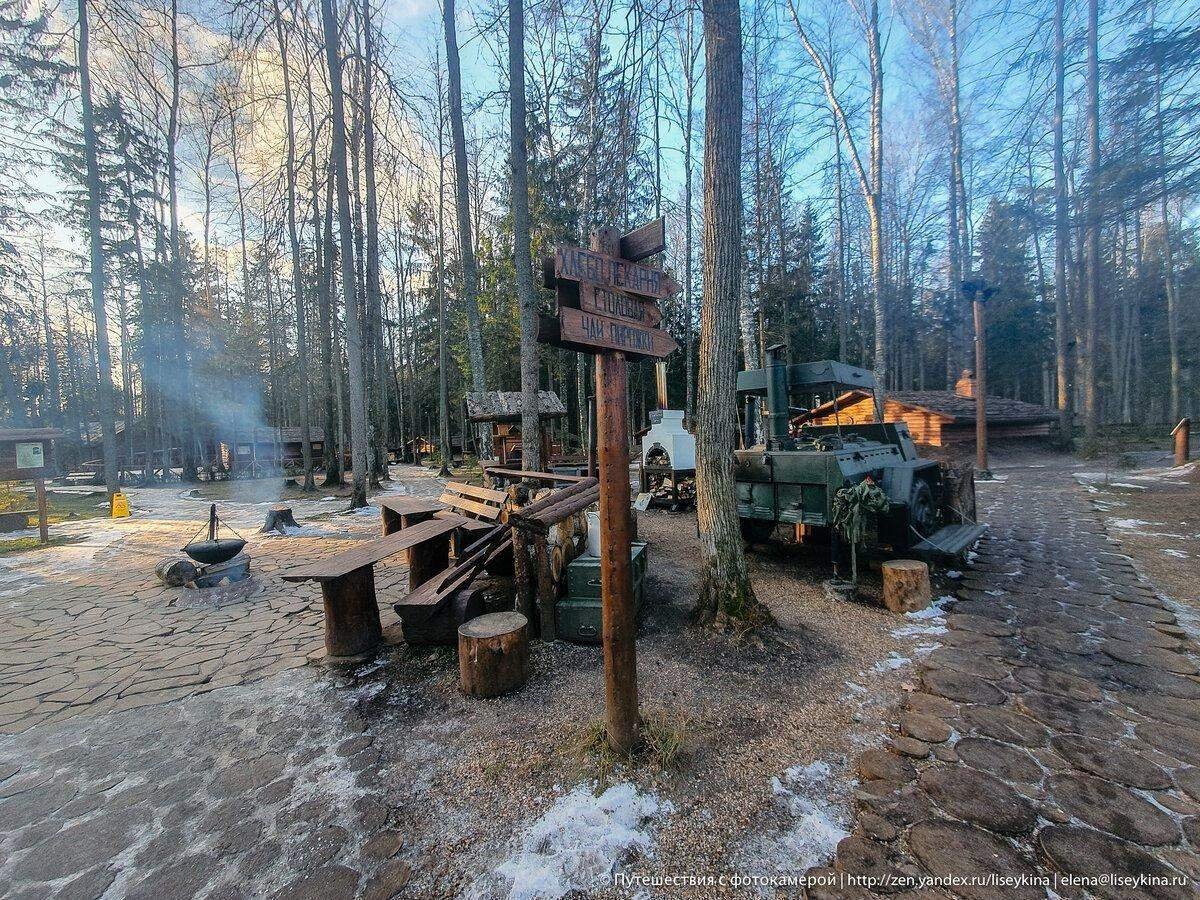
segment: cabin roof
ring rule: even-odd
[[[521,418],[522,392],[487,391],[485,392],[469,392],[466,396],[467,417],[473,422],[519,422]],[[564,404],[556,394],[550,391],[539,390],[540,419],[562,418],[567,414]]]
[[[976,419],[976,402],[974,398],[963,396],[951,391],[911,391],[907,392],[890,392],[885,395],[886,400],[914,410],[934,414],[949,423],[974,423]],[[1045,406],[1007,398],[988,396],[985,401],[988,420],[991,424],[1049,422],[1057,419],[1057,413]],[[836,408],[840,410],[871,397],[867,392],[852,390],[812,410],[808,418],[816,418],[833,414]]]
[[[0,441],[31,441],[56,439],[63,436],[63,432],[59,429],[42,427],[25,427],[23,428],[0,428]]]

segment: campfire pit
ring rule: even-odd
[[[242,551],[246,544],[245,540],[226,524],[226,528],[236,534],[235,538],[218,539],[218,533],[221,523],[216,510],[216,503],[210,505],[209,521],[207,525],[208,535],[207,540],[195,542],[195,537],[181,549],[191,558],[201,564],[212,565],[224,563],[232,559]]]

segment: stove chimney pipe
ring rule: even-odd
[[[667,380],[667,365],[665,361],[661,360],[655,363],[657,400],[658,410],[664,410],[668,408]]]

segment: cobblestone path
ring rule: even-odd
[[[834,872],[876,878],[882,894],[905,890],[905,878],[1013,876],[1011,884],[963,884],[920,895],[1001,898],[1064,896],[1194,898],[1200,874],[1200,694],[1195,639],[1179,626],[1172,605],[1142,581],[1064,472],[1031,468],[1012,472],[1007,482],[980,488],[983,517],[992,527],[951,605],[941,646],[921,664],[917,687],[898,711],[887,749],[867,751],[858,760],[856,831],[838,845]],[[843,877],[841,886],[809,895],[852,897],[871,895]]]
[[[420,852],[421,832],[408,826],[411,810],[431,807],[425,781],[411,777],[416,768],[437,764],[441,723],[424,722],[416,693],[390,684],[396,674],[371,663],[343,673],[311,667],[173,702],[38,727],[0,740],[0,897],[25,900],[52,898],[253,898],[341,900],[359,895],[370,900],[385,900],[400,891],[410,878],[409,863],[396,856],[404,849]],[[385,760],[373,724],[380,715],[410,719],[403,756],[393,749]]]
[[[96,715],[167,702],[222,687],[246,683],[301,666],[324,654],[322,602],[316,585],[285,583],[277,577],[280,569],[338,552],[379,534],[378,509],[311,522],[291,536],[256,534],[268,504],[220,503],[221,510],[250,541],[251,578],[235,584],[203,590],[165,587],[153,573],[157,560],[174,553],[195,534],[208,509],[206,502],[174,500],[181,491],[162,487],[164,510],[149,509],[131,519],[82,521],[56,530],[82,536],[82,541],[0,559],[0,735],[83,715]],[[400,556],[376,566],[376,583],[382,598],[405,590],[408,569]],[[403,489],[411,493],[436,493],[441,484],[425,471],[405,466]],[[389,602],[380,602],[384,627],[398,621]]]

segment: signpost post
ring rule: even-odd
[[[963,281],[962,286],[963,293],[970,299],[973,308],[975,356],[975,378],[977,477],[981,480],[988,480],[992,478],[989,467],[987,422],[986,414],[987,378],[985,305],[994,291],[981,279]]]
[[[629,359],[661,359],[679,347],[671,336],[658,328],[663,316],[655,301],[672,296],[680,288],[664,271],[637,263],[665,249],[665,225],[661,218],[623,236],[610,227],[593,232],[588,249],[560,246],[544,266],[547,284],[557,289],[558,315],[541,317],[539,341],[596,355],[596,436],[600,490],[600,541],[603,647],[605,671],[606,727],[609,744],[618,753],[629,753],[636,744],[639,718],[636,673],[636,626],[631,573],[631,524],[627,400]]]

